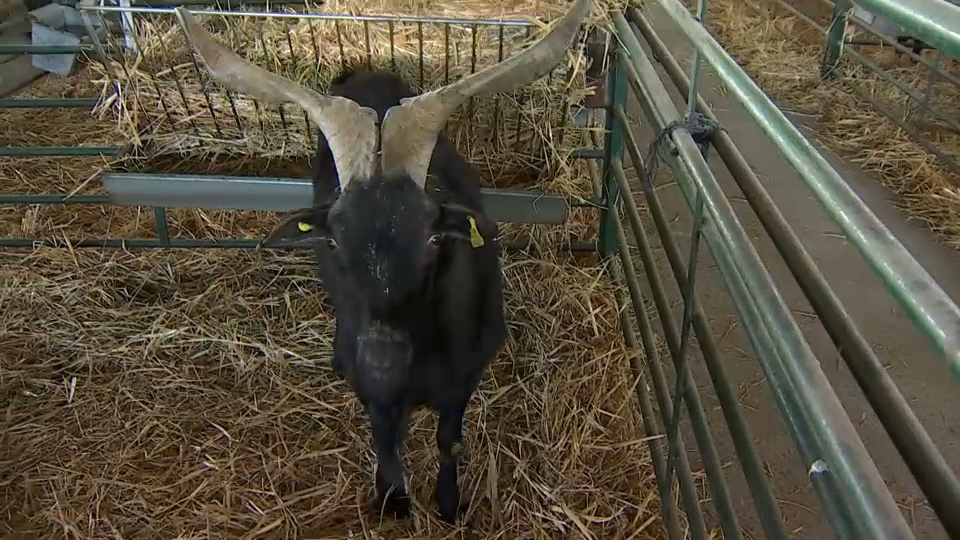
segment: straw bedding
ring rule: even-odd
[[[899,195],[898,204],[912,217],[922,221],[947,245],[960,250],[960,179],[937,162],[936,158],[869,103],[855,94],[845,82],[817,83],[824,42],[822,35],[791,14],[767,1],[711,0],[707,22],[722,43],[744,68],[781,106],[818,118],[813,134],[829,148],[858,164]],[[866,93],[889,108],[910,110],[906,118],[911,122],[915,115],[904,94],[889,83],[863,68],[853,59],[843,58],[845,73]],[[892,53],[892,48],[860,47],[859,52],[873,59],[896,78],[922,94],[928,77],[926,67],[917,62],[904,62]],[[936,86],[933,102],[948,114],[960,117],[960,89],[942,80]],[[960,134],[934,123],[927,133],[942,151],[960,160]],[[810,10],[818,7],[816,0],[790,2]]]
[[[436,521],[431,496],[436,467],[433,414],[415,415],[405,456],[417,509],[411,522],[379,521],[362,511],[374,464],[365,415],[347,388],[330,370],[332,316],[312,281],[307,254],[224,250],[119,251],[38,248],[0,251],[0,409],[0,536],[7,538],[662,538],[652,469],[636,408],[628,351],[622,341],[611,282],[594,257],[573,257],[555,248],[562,241],[596,235],[595,213],[576,208],[563,227],[504,225],[507,239],[531,236],[543,250],[505,254],[507,312],[512,338],[492,367],[466,417],[468,463],[462,488],[472,502],[467,524],[456,530]],[[256,137],[241,158],[224,142],[221,153],[191,154],[190,146],[168,146],[165,156],[148,152],[165,146],[155,138],[136,157],[117,164],[86,158],[0,160],[0,189],[5,193],[99,193],[98,174],[109,167],[200,173],[306,175],[307,160],[295,152],[256,151]],[[579,143],[584,130],[568,128],[565,142],[549,138],[549,129],[530,130],[535,144],[496,151],[490,138],[465,148],[477,160],[488,186],[535,184],[574,197],[590,192],[584,165],[565,154]],[[148,209],[96,207],[4,209],[0,221],[4,236],[151,237],[152,213]],[[34,144],[115,144],[129,139],[131,126],[106,113],[91,119],[82,111],[63,109],[0,118],[6,137]],[[172,211],[172,234],[183,237],[261,237],[277,217],[252,212]],[[102,85],[102,74],[91,67],[68,79],[47,78],[29,92],[49,97],[71,91],[84,96]],[[515,164],[536,144],[545,150],[525,167],[549,160],[549,170],[534,175]],[[141,118],[134,122],[142,139],[161,133]],[[520,172],[512,177],[485,163],[511,161]]]

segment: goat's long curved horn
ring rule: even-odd
[[[375,170],[378,133],[376,111],[359,105],[353,101],[335,96],[326,96],[285,78],[262,69],[248,62],[219,43],[183,7],[176,7],[175,11],[189,41],[214,79],[231,89],[248,94],[257,99],[275,103],[294,103],[305,109],[326,138],[333,156],[342,190],[352,180],[371,177]]]
[[[577,35],[580,25],[589,13],[593,0],[575,0],[572,6],[548,33],[530,47],[500,63],[463,78],[457,82],[418,96],[401,100],[401,104],[388,110],[381,126],[381,161],[383,172],[403,171],[422,187],[425,183],[429,164],[439,134],[448,118],[470,97],[510,91],[534,81],[547,74],[559,63]]]

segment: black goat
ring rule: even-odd
[[[429,169],[437,184],[426,190],[410,190],[400,181],[362,186],[368,194],[343,203],[344,228],[339,249],[333,250],[327,242],[315,247],[320,276],[337,313],[333,366],[351,385],[369,415],[378,461],[376,507],[403,517],[409,513],[409,499],[403,487],[400,451],[411,411],[424,404],[438,413],[437,443],[440,451],[440,466],[435,495],[442,519],[452,521],[459,510],[458,466],[463,414],[486,368],[508,336],[503,314],[502,279],[496,223],[484,218],[478,174],[447,138],[440,134]],[[385,72],[347,71],[332,82],[330,92],[376,110],[380,118],[403,98],[416,95],[399,77]],[[339,198],[336,170],[326,138],[320,136],[314,174],[314,208],[329,209]],[[470,241],[472,216],[483,244],[475,247]],[[297,221],[321,222],[312,209],[296,217]],[[354,255],[353,260],[337,257],[344,252]],[[427,243],[426,230],[435,239]],[[380,265],[373,274],[367,269]]]
[[[416,96],[400,78],[382,72],[350,71],[339,76],[326,96],[254,66],[222,47],[180,7],[176,11],[191,43],[214,78],[233,89],[267,101],[296,103],[305,108],[322,131],[315,165],[313,206],[289,217],[262,241],[262,245],[314,245],[322,283],[333,303],[337,320],[333,365],[350,384],[369,414],[377,458],[375,509],[391,511],[400,518],[410,513],[399,449],[405,437],[410,412],[416,407],[429,404],[439,415],[437,442],[442,457],[435,494],[442,520],[453,522],[460,509],[458,470],[463,414],[486,368],[506,339],[497,226],[482,211],[478,174],[441,133],[445,121],[468,97],[511,90],[545,75],[559,63],[589,11],[591,0],[576,0],[570,10],[546,36],[520,54],[438,90]],[[436,185],[427,186],[428,173],[436,179]]]

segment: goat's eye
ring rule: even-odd
[[[442,237],[440,234],[435,234],[429,237],[429,244],[434,245],[438,245],[441,243]]]

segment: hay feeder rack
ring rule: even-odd
[[[671,540],[686,538],[679,523],[686,522],[690,539],[704,540],[715,523],[729,540],[751,535],[775,539],[790,538],[731,381],[695,291],[700,241],[709,248],[731,295],[799,454],[798,464],[814,486],[829,525],[842,540],[887,540],[915,538],[884,481],[706,160],[707,150],[713,147],[742,190],[820,318],[950,537],[960,539],[960,484],[801,243],[727,133],[698,133],[691,119],[715,118],[696,92],[701,63],[708,62],[781,151],[811,191],[879,275],[960,380],[960,310],[834,170],[701,25],[707,2],[700,0],[696,18],[677,0],[653,0],[688,37],[697,51],[689,75],[684,72],[640,8],[612,9],[605,31],[590,34],[587,50],[594,61],[585,78],[597,83],[604,99],[568,100],[558,115],[527,115],[526,122],[558,130],[589,124],[589,109],[603,114],[603,140],[570,150],[568,158],[588,161],[594,174],[592,195],[577,199],[540,191],[490,189],[484,192],[486,207],[496,221],[560,225],[573,207],[596,211],[600,229],[596,242],[570,243],[570,249],[594,250],[610,261],[610,273],[622,286],[617,292],[626,343],[645,354],[634,356],[636,387],[646,433],[666,433],[666,441],[650,440],[665,526]],[[71,247],[188,248],[248,248],[257,245],[254,239],[187,239],[171,237],[166,216],[167,208],[203,208],[281,212],[297,209],[311,198],[311,184],[305,179],[110,171],[101,178],[106,195],[2,195],[0,205],[111,204],[155,208],[157,238],[69,240]],[[240,113],[240,98],[210,89],[185,55],[180,66],[140,66],[140,70],[167,70],[169,86],[156,88],[155,103],[165,109],[183,106],[167,127],[185,132],[177,144],[195,145],[210,135],[255,124],[261,109],[252,105]],[[341,15],[328,13],[204,10],[194,13],[222,21],[246,18],[304,24],[303,29],[355,25],[361,37],[386,28],[392,54],[395,34],[402,26],[415,33],[437,28],[442,37],[467,29],[467,35],[478,36],[480,28],[494,36],[503,56],[508,43],[519,44],[534,25],[526,21]],[[689,343],[695,335],[754,506],[749,518],[736,509],[697,384],[692,384]],[[131,76],[116,68],[117,39],[98,37],[95,23],[129,13],[135,26],[148,19],[173,19],[171,6],[188,2],[165,1],[125,6],[84,1],[79,7],[95,53],[110,70],[119,95]],[[638,171],[645,171],[650,156],[659,156],[674,171],[691,214],[690,256],[685,260],[655,187]],[[918,15],[899,18],[895,0],[862,0],[863,5],[884,14],[929,43],[960,56],[960,38],[936,27],[932,0],[902,1]],[[638,103],[646,120],[670,150],[643,155],[630,103]],[[662,361],[644,295],[655,303],[670,359]],[[686,112],[677,110],[651,58],[659,60],[668,78],[687,98]],[[660,238],[670,264],[665,278],[654,261],[649,226]],[[697,455],[703,464],[710,502],[702,503],[690,464]],[[676,321],[663,279],[675,281],[682,294],[683,316]],[[65,245],[51,238],[3,238],[1,246]],[[121,144],[115,149],[62,148],[61,155],[98,155],[123,152]],[[684,445],[680,408],[686,410],[695,445]],[[293,126],[302,120],[290,109],[270,121]],[[55,155],[54,150],[7,149],[3,155]],[[199,89],[199,107],[191,111],[183,86]],[[310,152],[310,126],[304,126],[301,150]],[[447,74],[468,64],[444,58]],[[371,62],[375,57],[368,41],[365,52]],[[473,38],[472,57],[482,55]],[[419,72],[425,72],[420,41]],[[190,126],[204,116],[211,124]],[[634,249],[639,249],[641,268],[637,269]],[[642,203],[652,219],[641,218]],[[260,55],[265,64],[280,60]],[[132,49],[145,55],[142,42]]]

